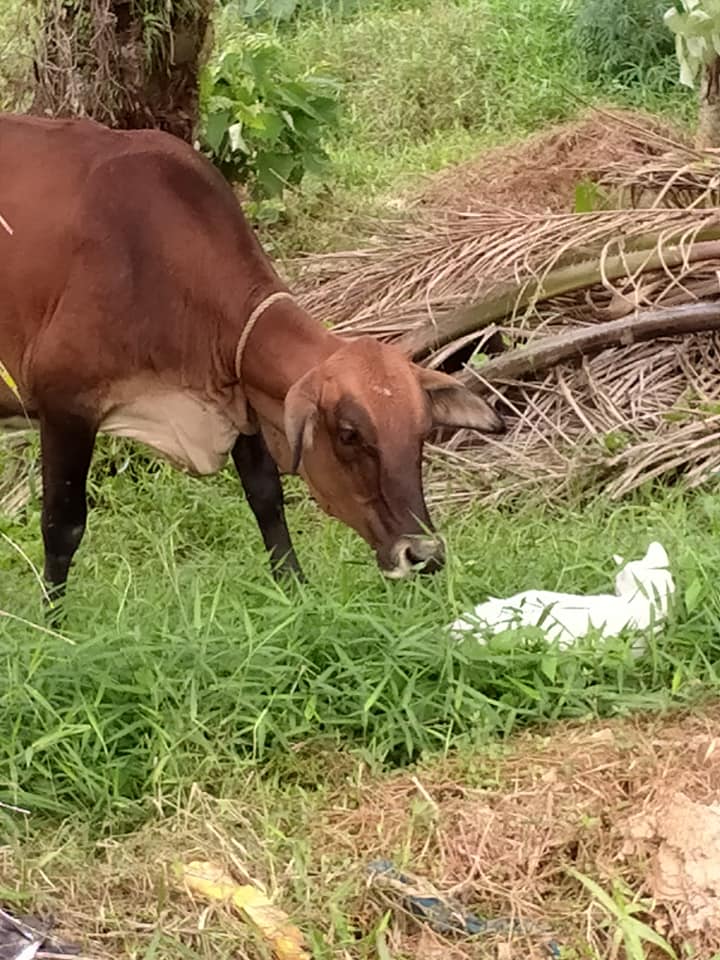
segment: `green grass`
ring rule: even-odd
[[[185,826],[195,784],[217,797],[239,797],[249,808],[268,876],[277,868],[295,885],[295,901],[331,930],[342,956],[389,956],[381,921],[366,941],[356,940],[349,904],[362,885],[346,858],[307,850],[309,826],[332,786],[353,803],[353,785],[367,768],[393,768],[457,749],[470,765],[481,766],[511,732],[564,718],[587,718],[661,709],[718,694],[720,599],[713,585],[720,558],[720,493],[713,484],[700,493],[655,487],[618,505],[601,501],[550,509],[538,499],[500,510],[469,506],[435,513],[451,545],[448,569],[432,580],[383,581],[368,550],[353,534],[319,514],[298,484],[289,483],[289,521],[309,584],[280,589],[268,575],[258,532],[231,472],[200,482],[144,463],[110,477],[107,445],[91,477],[91,521],[71,579],[65,640],[43,630],[39,589],[32,568],[42,563],[38,501],[17,518],[0,518],[0,837],[12,837],[16,868],[3,901],[23,891],[31,902],[39,889],[72,889],[78,876],[130,890],[138,863],[153,864],[176,833],[173,823],[153,837],[156,815],[178,803]],[[577,58],[570,23],[557,0],[372,1],[350,16],[316,15],[280,29],[288,55],[308,65],[322,61],[343,83],[344,118],[331,148],[332,170],[291,200],[287,218],[262,239],[280,253],[357,244],[363,216],[385,211],[396,193],[427,174],[575,114],[584,103],[633,105],[689,121],[695,98],[651,70],[635,81],[590,82]],[[562,652],[498,640],[487,648],[449,645],[442,628],[470,603],[534,586],[575,591],[607,591],[613,574],[612,553],[639,556],[653,537],[668,546],[679,587],[676,611],[645,657],[633,661],[625,641]],[[15,81],[28,66],[28,34],[20,0],[0,0],[0,106],[16,98]],[[161,928],[165,894],[156,876],[158,934],[126,934],[137,957],[199,955]],[[99,848],[97,838],[143,825],[158,845],[137,843],[138,859],[112,864],[113,844]],[[232,6],[217,33],[221,43],[234,32]],[[32,812],[28,822],[1,804],[16,804]],[[236,812],[226,810],[225,830],[236,829]]]
[[[352,244],[356,221],[361,215],[382,213],[398,188],[409,186],[432,171],[469,159],[485,148],[517,139],[548,124],[572,118],[587,105],[596,104],[644,108],[687,123],[695,116],[694,94],[678,85],[672,61],[619,77],[589,77],[573,32],[574,19],[557,0],[425,0],[401,4],[387,1],[363,4],[360,14],[304,16],[292,26],[279,26],[287,55],[308,67],[324,62],[328,73],[342,81],[343,120],[338,136],[329,144],[333,169],[320,181],[306,181],[302,194],[290,203],[289,216],[272,238],[281,253]],[[218,26],[218,46],[231,42],[236,28],[231,5]]]
[[[529,779],[519,785],[517,767],[507,770],[499,750],[463,756],[450,763],[419,766],[412,775],[391,782],[371,776],[361,758],[299,750],[285,771],[248,772],[231,797],[218,799],[195,789],[190,797],[157,794],[153,799],[153,818],[137,832],[98,839],[80,818],[66,821],[51,838],[41,831],[24,831],[20,816],[3,838],[0,896],[18,913],[31,901],[58,916],[69,941],[100,933],[88,955],[105,957],[126,956],[156,960],[270,957],[247,922],[230,923],[220,910],[212,910],[198,923],[205,899],[190,900],[175,878],[174,866],[199,858],[238,865],[270,888],[277,906],[287,911],[309,939],[315,960],[367,960],[389,956],[402,960],[417,958],[411,925],[388,923],[388,901],[367,895],[367,863],[382,855],[447,889],[452,877],[451,857],[441,851],[459,846],[457,797],[464,794],[469,810],[460,809],[461,821],[480,809],[483,821],[494,796],[501,800],[527,785],[527,794],[534,794],[531,772],[544,752],[541,737],[523,742]],[[563,958],[602,960],[588,942],[585,923],[572,922],[586,910],[588,896],[580,884],[565,881],[566,860],[559,842],[557,889],[543,899],[544,920],[564,947]],[[500,892],[478,880],[463,893],[464,902],[482,916],[503,917],[511,913]],[[604,829],[591,826],[580,812],[556,823],[558,835],[579,837],[594,853]],[[493,955],[493,939],[483,936],[469,940],[458,938],[468,960]],[[624,916],[608,918],[598,908],[593,933],[628,925]],[[559,775],[571,785],[577,757],[565,763]],[[495,832],[495,849],[503,832],[512,847],[516,840],[506,823]],[[620,888],[626,899],[617,906],[631,909],[627,887]],[[532,861],[532,842],[529,838],[523,857]]]
[[[353,534],[318,513],[293,487],[289,516],[309,585],[279,589],[265,572],[259,535],[230,472],[212,481],[196,481],[165,470],[94,480],[95,509],[74,570],[68,604],[68,643],[12,619],[0,618],[2,661],[0,685],[0,798],[57,818],[81,809],[98,824],[141,817],[146,796],[202,786],[229,791],[248,762],[280,763],[299,742],[318,741],[358,748],[376,763],[405,764],[425,753],[505,735],[521,724],[662,707],[716,687],[720,602],[710,587],[720,551],[720,501],[711,494],[662,493],[615,507],[599,502],[584,509],[548,510],[533,502],[512,511],[460,509],[442,519],[452,549],[449,570],[438,577],[397,584],[383,581],[367,548]],[[467,603],[533,586],[598,591],[610,588],[613,552],[637,555],[654,536],[670,548],[681,586],[679,615],[648,657],[634,664],[623,641],[603,651],[575,650],[565,654],[499,642],[489,648],[451,646],[442,628]],[[3,609],[17,617],[40,622],[39,590],[27,562],[6,543],[0,554]],[[1,529],[38,567],[41,561],[38,510],[34,505],[22,521],[4,522]]]
[[[573,17],[555,0],[419,0],[414,4],[381,0],[363,5],[356,16],[341,16],[336,13],[301,17],[294,25],[278,27],[287,56],[309,67],[323,62],[329,74],[341,80],[343,117],[338,135],[328,144],[333,166],[322,180],[307,178],[300,194],[290,198],[281,224],[266,233],[266,241],[278,255],[292,255],[300,251],[353,247],[368,230],[366,217],[393,213],[397,192],[415,188],[430,173],[476,156],[483,149],[522,138],[546,125],[573,118],[589,105],[637,107],[687,123],[695,117],[695,95],[677,83],[673,63],[624,74],[626,79],[589,77],[573,32]],[[218,25],[218,49],[231,41],[237,30],[231,5]]]
[[[379,579],[367,550],[350,533],[321,518],[297,488],[289,513],[311,585],[286,594],[272,583],[261,560],[260,539],[231,475],[201,484],[162,470],[94,480],[97,506],[75,570],[69,604],[73,646],[21,622],[40,617],[38,591],[26,560],[5,541],[0,556],[3,656],[5,680],[0,682],[0,720],[9,734],[0,745],[2,796],[58,817],[83,808],[98,822],[137,816],[145,797],[160,789],[182,789],[195,780],[219,790],[229,786],[243,763],[280,758],[298,741],[321,737],[360,748],[381,763],[401,763],[451,744],[508,732],[516,726],[556,718],[658,706],[693,695],[698,682],[715,685],[717,606],[707,592],[718,524],[711,495],[666,493],[618,507],[598,502],[588,511],[549,511],[534,504],[503,512],[466,509],[444,518],[455,557],[448,572],[434,580],[391,585]],[[291,206],[292,220],[273,238],[280,249],[334,245],[353,231],[337,225],[351,213],[367,212],[409,179],[469,156],[482,146],[513,138],[575,113],[579,100],[609,99],[687,113],[691,100],[684,92],[661,97],[653,86],[604,89],[581,78],[569,19],[555,0],[461,0],[398,3],[367,3],[356,16],[318,15],[281,29],[288,55],[310,65],[322,61],[344,83],[344,121],[332,150],[334,166],[329,182],[312,185]],[[656,532],[678,550],[679,573],[694,605],[645,662],[633,666],[622,647],[602,654],[578,651],[559,658],[537,649],[451,649],[440,629],[466,602],[536,584],[582,590],[606,588],[610,548],[596,537],[599,529],[613,532],[612,550],[627,550]],[[4,534],[38,565],[41,561],[37,505],[19,522],[1,521]],[[0,41],[11,41],[19,10],[14,0],[3,0]],[[234,29],[231,8],[218,28],[221,45]],[[26,49],[10,42],[16,58]]]
[[[567,98],[562,91],[561,61],[573,61],[556,3],[523,1],[513,4],[473,0],[462,3],[431,3],[408,9],[380,9],[351,21],[316,21],[299,30],[290,49],[310,63],[325,59],[329,70],[345,83],[347,108],[343,135],[348,147],[385,153],[469,130],[488,138],[533,128],[539,120],[552,120],[568,114]],[[351,172],[356,169],[348,152],[339,147],[338,154]],[[527,29],[532,18],[535,29]]]

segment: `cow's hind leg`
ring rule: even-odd
[[[231,453],[249,504],[257,521],[266,548],[269,552],[273,571],[276,577],[291,573],[302,580],[303,576],[292,545],[285,517],[282,485],[277,467],[261,434],[250,436],[240,435]]]
[[[51,620],[57,622],[60,612],[59,604],[64,594],[69,570],[75,553],[83,537],[87,515],[86,488],[87,476],[94,448],[96,428],[88,419],[78,414],[55,409],[40,412],[40,423],[43,491],[42,527],[45,555],[44,575],[47,586]]]

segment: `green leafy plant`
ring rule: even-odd
[[[593,879],[567,866],[568,873],[583,884],[592,895],[596,904],[603,912],[609,925],[613,926],[612,940],[613,946],[612,955],[616,957],[619,946],[623,946],[628,960],[645,960],[647,954],[643,943],[653,945],[673,960],[677,960],[677,955],[668,942],[650,926],[637,918],[636,914],[648,912],[649,905],[633,895],[626,885],[620,881],[614,881],[612,897]]]
[[[280,22],[291,20],[298,7],[299,0],[234,0],[233,4],[239,16],[250,23],[260,23],[269,21]]]
[[[665,24],[675,35],[676,53],[680,66],[680,82],[690,87],[694,86],[703,68],[709,64],[716,56],[720,56],[720,0],[676,0],[675,5],[666,11],[664,15]]]
[[[668,0],[577,0],[564,8],[574,12],[572,32],[588,79],[594,82],[614,82],[621,86],[650,82],[655,85],[670,85],[674,82],[673,39],[663,24],[663,16]]]
[[[229,4],[242,19],[254,25],[269,22],[280,24],[288,22],[300,16],[325,15],[344,17],[354,13],[358,10],[361,0],[230,0]]]
[[[286,188],[298,186],[306,174],[323,174],[328,160],[324,145],[325,136],[338,124],[338,84],[314,71],[302,73],[288,62],[279,43],[266,35],[247,34],[240,48],[227,51],[205,71],[201,81],[201,149],[220,169],[229,180],[245,182],[253,200],[281,198]]]

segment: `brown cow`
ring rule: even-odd
[[[390,576],[401,577],[418,564],[434,570],[443,564],[443,542],[433,534],[422,491],[421,458],[424,438],[435,425],[464,426],[497,433],[504,425],[492,408],[446,375],[417,367],[396,349],[370,338],[339,339],[299,307],[279,278],[244,217],[231,189],[209,162],[179,140],[155,131],[115,132],[88,120],[64,121],[2,115],[0,129],[0,359],[16,383],[20,399],[0,382],[0,418],[25,418],[40,425],[43,469],[42,525],[46,577],[51,595],[60,596],[86,523],[86,479],[97,431],[139,440],[180,467],[200,476],[218,471],[230,452],[276,570],[299,570],[286,524],[278,469],[301,472],[322,508],[357,531],[375,549],[378,564]]]

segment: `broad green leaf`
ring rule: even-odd
[[[239,53],[233,51],[223,55],[218,66],[218,79],[225,79],[232,87],[237,71],[242,68],[243,56]]]
[[[307,173],[319,175],[326,169],[328,159],[322,145],[327,129],[338,123],[337,82],[315,71],[302,75],[288,64],[283,47],[274,39],[256,32],[243,35],[236,49],[229,49],[202,74],[200,89],[203,123],[202,148],[229,179],[250,178],[253,183],[253,203],[281,197],[286,186],[299,184]],[[249,0],[256,13],[266,16],[275,0]],[[295,8],[295,0],[277,0],[285,11]]]
[[[473,353],[469,360],[469,364],[472,368],[479,369],[489,362],[490,359],[487,353],[481,351]]]
[[[676,36],[676,53],[680,69],[680,81],[683,85],[693,87],[704,65],[709,63],[720,51],[720,4],[712,0],[682,0],[682,9],[675,7],[668,9],[664,15],[664,23]]]
[[[596,185],[592,181],[584,180],[578,183],[575,188],[575,199],[574,208],[576,213],[586,213],[593,212],[597,206],[598,190]]]
[[[320,176],[326,172],[328,163],[327,155],[320,152],[307,152],[302,154],[301,161],[303,170],[311,175]]]
[[[288,182],[288,178],[295,163],[294,159],[291,155],[272,152],[259,153],[256,160],[257,177],[269,196],[276,196],[281,194]]]
[[[262,106],[258,103],[248,105],[241,102],[236,103],[234,114],[237,120],[245,124],[248,128],[260,131],[264,130],[265,126],[265,121]]]
[[[674,32],[679,32],[679,29],[682,22],[682,14],[674,8],[669,8],[664,15],[664,21],[667,27]]]
[[[706,24],[710,23],[712,19],[707,13],[699,9],[698,9],[688,14],[687,19],[688,28],[698,32],[698,35],[704,33]]]
[[[314,98],[309,97],[299,83],[293,82],[282,85],[278,90],[279,98],[287,105],[293,106],[320,122],[324,122],[323,110],[322,106],[318,109],[312,101]]]
[[[244,70],[249,74],[254,77],[257,82],[262,83],[270,69],[276,64],[278,54],[278,50],[272,45],[263,45],[255,48],[251,51],[247,50],[242,61]]]
[[[312,107],[316,116],[320,117],[328,123],[335,118],[338,112],[338,104],[336,100],[332,98],[324,96],[312,97]]]
[[[234,107],[234,101],[230,96],[222,94],[224,95],[210,95],[205,106],[208,113],[219,112],[223,110],[232,111]]]
[[[284,127],[283,117],[280,115],[269,110],[265,110],[262,114],[259,114],[257,119],[262,121],[263,127],[257,126],[257,136],[266,141],[273,143],[280,137]]]
[[[231,119],[230,111],[222,110],[208,115],[205,122],[204,139],[210,149],[217,153],[227,132]]]

